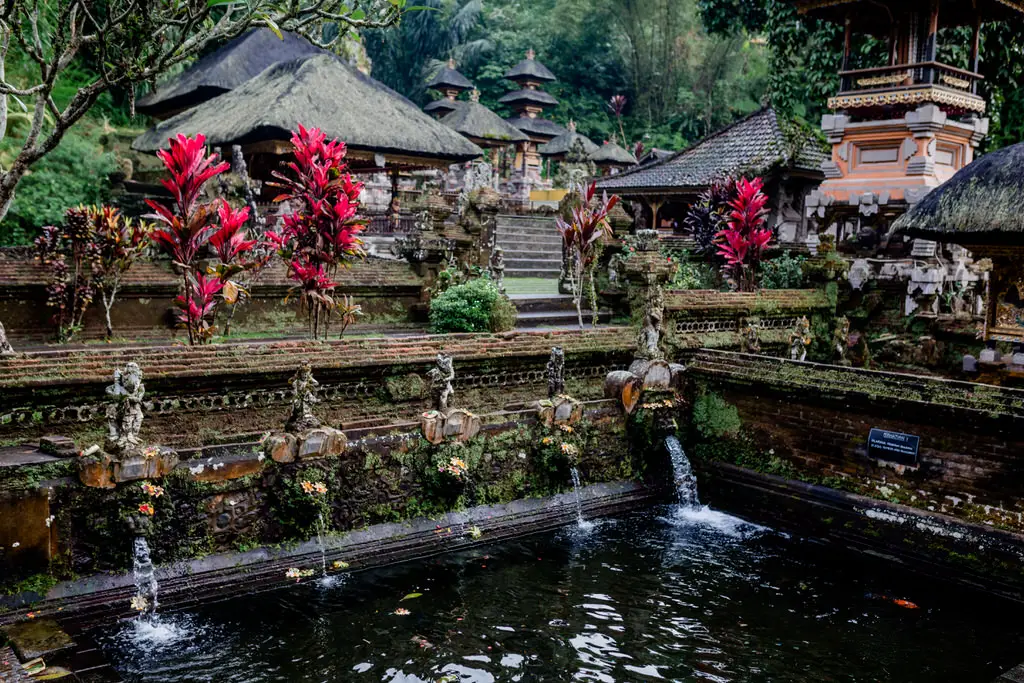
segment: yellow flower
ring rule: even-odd
[[[481,538],[483,533],[481,529],[477,526],[473,526],[468,529],[467,533],[471,538],[475,540]]]
[[[301,486],[304,492],[311,495],[314,491],[314,486],[312,482],[306,481],[302,481]]]
[[[344,570],[348,569],[350,565],[346,562],[341,560],[337,560],[332,563],[332,568],[339,570]]]
[[[164,490],[162,487],[152,484],[148,482],[143,482],[142,487],[143,491],[148,495],[155,498],[162,496],[164,494]]]
[[[453,457],[450,462],[452,467],[459,470],[464,471],[468,471],[468,466],[465,461],[457,457]]]
[[[573,433],[573,429],[570,425],[564,424],[559,427],[563,432],[569,433]]]
[[[540,442],[544,445],[549,445],[553,442],[552,441],[551,437],[544,437]]]
[[[143,613],[147,609],[149,605],[148,600],[144,596],[140,595],[136,595],[131,598],[130,602],[131,608]]]

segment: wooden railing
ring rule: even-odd
[[[841,94],[847,94],[868,91],[887,90],[924,85],[935,85],[966,93],[976,94],[978,82],[984,79],[980,74],[933,61],[843,71],[839,73],[842,79]]]

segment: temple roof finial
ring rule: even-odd
[[[536,56],[536,55],[535,51],[531,48],[527,50],[526,55],[526,59],[530,60],[534,60]]]
[[[454,58],[450,57],[448,60],[447,65],[448,68],[454,70],[456,67],[456,63]]]
[[[568,123],[567,128],[570,132],[575,133],[577,129],[576,124],[574,120],[570,119]]]
[[[480,96],[480,91],[475,88],[469,94],[470,101],[475,102],[479,102]]]

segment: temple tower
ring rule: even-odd
[[[1021,20],[1024,4],[1015,0],[791,0],[802,14],[844,26],[844,50],[840,91],[827,102],[833,113],[823,116],[822,128],[832,148],[831,158],[822,165],[826,180],[808,200],[808,214],[852,231],[869,227],[886,230],[889,223],[971,161],[988,130],[985,99],[979,95],[979,39],[982,22],[1000,19]],[[940,30],[966,26],[972,30],[967,69],[938,61]],[[878,64],[857,64],[865,52],[853,49],[856,41],[870,35],[885,47]]]
[[[529,140],[520,144],[516,160],[516,167],[527,176],[540,176],[541,159],[537,147],[566,132],[566,128],[542,117],[544,109],[558,104],[558,99],[541,89],[542,84],[557,80],[552,72],[535,58],[534,50],[529,50],[526,54],[526,58],[505,73],[504,77],[516,84],[519,88],[501,97],[498,102],[509,106],[516,114],[506,120],[527,135]]]
[[[439,119],[456,110],[459,106],[458,96],[463,92],[474,88],[473,83],[457,70],[454,59],[449,59],[446,65],[432,78],[426,84],[429,89],[433,89],[442,93],[443,97],[429,103],[424,107],[424,111]]]

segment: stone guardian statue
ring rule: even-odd
[[[140,443],[139,434],[143,420],[143,408],[142,403],[145,393],[141,369],[137,363],[129,362],[124,369],[115,370],[112,384],[106,388],[106,393],[112,400],[106,411],[108,425],[107,446],[114,453],[123,454],[139,447]]]
[[[809,321],[806,316],[801,316],[797,321],[790,333],[790,356],[792,360],[805,361],[807,354],[807,349],[813,338],[811,334]]]
[[[2,323],[0,323],[0,357],[12,356],[15,355],[15,351],[7,339],[5,329]]]
[[[551,351],[551,355],[546,367],[548,386],[548,397],[552,398],[565,393],[564,384],[564,363],[565,365],[564,350],[560,347],[553,347]]]
[[[431,382],[431,393],[434,404],[434,410],[446,414],[451,406],[454,394],[453,381],[455,377],[452,357],[439,352],[436,361],[436,367],[431,369],[428,376]]]
[[[296,373],[289,381],[292,388],[292,409],[290,417],[286,425],[286,431],[295,433],[317,428],[321,426],[321,421],[313,414],[313,406],[319,402],[317,395],[319,383],[312,375],[312,366],[307,360],[300,367]]]

